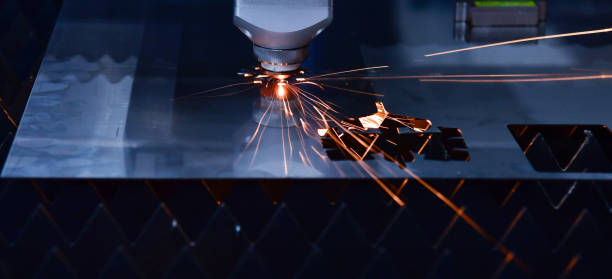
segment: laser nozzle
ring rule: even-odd
[[[293,71],[299,68],[301,63],[308,57],[310,41],[323,31],[332,22],[332,0],[235,0],[234,15],[234,24],[254,43],[253,50],[255,55],[263,68],[270,71],[279,72]]]

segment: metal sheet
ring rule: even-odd
[[[226,178],[291,177],[368,177],[367,172],[351,161],[318,162],[309,167],[302,163],[296,152],[288,159],[285,173],[280,129],[268,128],[256,160],[238,160],[245,143],[256,127],[252,112],[260,94],[255,90],[232,96],[215,98],[199,97],[174,99],[189,94],[239,81],[234,74],[255,64],[250,43],[231,23],[232,1],[118,1],[66,1],[63,8],[3,172],[4,177]],[[501,74],[579,72],[578,68],[598,71],[612,69],[611,35],[603,34],[506,46],[428,58],[424,54],[469,46],[464,42],[454,40],[454,3],[446,1],[365,1],[335,1],[334,23],[311,44],[311,57],[302,65],[313,73],[325,73],[366,66],[389,65],[390,69],[366,72],[362,75]],[[422,82],[417,79],[349,81],[336,85],[385,94],[381,99],[390,112],[432,120],[434,126],[458,127],[462,130],[472,158],[467,162],[418,160],[407,167],[421,177],[599,179],[612,179],[611,173],[555,173],[535,171],[507,128],[507,124],[609,124],[612,117],[611,79],[560,82],[463,84]],[[606,15],[611,9],[605,1],[584,3],[577,9],[568,1],[549,2],[546,34],[552,34],[602,28],[611,23]],[[317,95],[339,105],[346,117],[373,113],[375,97],[329,89]],[[382,158],[365,162],[380,177],[406,177],[407,173]],[[313,139],[305,143],[312,152],[323,152],[321,144]]]

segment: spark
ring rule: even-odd
[[[377,66],[361,68],[354,69],[341,71],[337,72],[323,74],[311,77],[309,79],[319,78],[322,77],[336,75],[340,74],[347,73],[362,71],[377,69],[388,68],[389,66],[384,65],[382,66]]]
[[[271,102],[267,107],[267,108],[262,115],[257,123],[257,125],[254,133],[251,137],[246,147],[248,148],[248,147],[253,141],[257,135],[262,125],[262,121],[264,118],[268,113],[269,112],[272,105]]]
[[[378,137],[368,142],[353,133],[332,116],[328,114],[325,110],[317,108],[316,103],[311,103],[314,111],[327,123],[326,119],[335,123],[345,132],[341,134],[335,134],[330,138],[347,151],[349,155],[354,158],[361,170],[365,171],[400,207],[405,205],[404,201],[398,196],[398,191],[392,188],[379,178],[378,174],[368,165],[363,161],[364,157],[372,149],[379,149],[374,145]],[[457,218],[461,218],[486,239],[493,243],[496,248],[504,253],[508,259],[516,261],[519,266],[524,267],[524,265],[516,258],[514,254],[498,242],[461,209],[443,195],[432,186],[423,180],[411,171],[407,169],[405,169],[411,177],[450,207],[456,214]],[[345,144],[341,139],[342,136],[349,136],[355,138],[355,140],[366,147],[364,154],[360,155],[349,148]],[[286,176],[287,172],[284,133],[282,133],[283,155],[283,165]],[[326,125],[325,128],[318,129],[317,131],[320,136],[327,134],[329,129]],[[321,154],[313,145],[311,148],[321,159],[327,159],[325,155]],[[382,113],[386,112],[382,104],[377,107],[377,113]],[[307,103],[311,100],[304,99]],[[303,155],[300,151],[299,156]],[[385,156],[389,156],[387,153]]]
[[[266,123],[263,127],[259,135],[253,155],[250,162],[250,166],[252,166],[254,162],[259,149],[261,144],[261,139],[262,139],[266,128],[268,123],[269,123],[270,117],[271,115],[267,113],[268,109],[264,114],[258,123],[258,130],[261,125],[261,119],[263,119],[264,116],[268,115],[266,122]],[[250,144],[255,137],[256,136],[252,136],[252,138],[249,144],[250,146]],[[246,150],[247,148],[243,149]]]
[[[186,98],[204,94],[216,91],[227,88],[232,87],[243,85],[247,85],[257,83],[254,81],[252,82],[244,82],[231,84],[215,88],[190,94],[188,95],[175,98],[174,99],[174,100],[178,100]]]
[[[568,77],[546,78],[538,78],[516,79],[420,79],[419,81],[423,82],[456,83],[513,83],[536,82],[544,82],[567,81],[586,80],[607,79],[611,79],[612,75],[601,74],[599,75],[575,76]]]
[[[258,150],[260,145],[261,139],[265,130],[265,125],[263,125],[264,127],[262,128],[263,119],[267,116],[268,116],[266,123],[269,121],[270,117],[269,112],[272,106],[272,103],[270,103],[262,114],[257,124],[256,128],[254,132],[251,136],[245,147],[238,157],[236,161],[237,162],[239,162],[244,154],[244,153],[257,137],[258,133],[260,133],[260,135],[255,148],[255,151],[252,158],[251,157],[251,161],[250,165],[252,165],[256,156]],[[261,133],[260,131],[261,128]]]
[[[330,134],[330,138],[347,151],[347,153],[357,162],[353,166],[364,172],[376,182],[378,186],[400,206],[404,206],[405,202],[398,196],[401,190],[390,184],[385,183],[371,166],[362,161],[370,151],[381,153],[386,157],[391,157],[376,146],[377,137],[369,139],[363,135],[352,133],[357,128],[336,118],[331,114],[336,112],[329,103],[296,86],[302,84],[311,84],[323,89],[321,86],[334,87],[327,85],[322,85],[314,82],[296,78],[297,83],[292,85],[284,80],[278,81],[275,90],[275,96],[279,98],[273,102],[282,102],[280,110],[281,121],[299,123],[306,123],[309,119],[321,127],[315,131],[318,136]],[[411,177],[450,207],[456,214],[457,218],[461,218],[486,239],[493,243],[497,249],[505,254],[506,258],[517,262],[520,266],[524,266],[510,251],[498,242],[473,220],[466,213],[429,184],[408,169],[403,168]],[[251,145],[254,141],[258,141],[251,161],[252,166],[257,154],[267,125],[263,122],[268,122],[272,113],[272,102],[257,121],[257,127],[246,146]],[[377,112],[371,115],[359,120],[366,129],[380,127],[384,118],[388,117],[388,113],[381,102],[377,107]],[[283,160],[282,165],[284,174],[288,176],[288,159],[291,155],[293,148],[288,127],[285,135],[285,127],[281,125],[282,131],[281,135]],[[287,98],[290,92],[303,115],[307,117],[307,121],[302,120],[296,121],[293,113],[287,103]],[[342,137],[351,137],[359,144],[365,147],[365,152],[358,154],[343,143]],[[304,153],[299,149],[297,153],[304,165],[309,161],[303,141],[302,146]],[[328,121],[337,125],[343,133],[338,134],[330,132]],[[327,163],[328,158],[317,150],[314,146],[310,146],[314,153]],[[368,69],[363,68],[316,76],[314,78]],[[260,79],[242,84],[264,84]],[[302,125],[302,129],[297,129],[301,137],[301,131],[308,131],[306,125]],[[212,89],[204,92],[209,92],[237,85],[230,85],[224,87]],[[361,94],[365,92],[350,89],[345,91]],[[390,158],[392,162],[399,164],[396,159]],[[342,173],[336,164],[332,165]],[[382,68],[387,66],[373,67],[374,68]],[[502,77],[486,75],[488,77]],[[376,94],[370,92],[364,93]]]
[[[322,159],[326,159],[326,156],[322,154],[313,146],[311,146],[311,149]]]
[[[368,95],[375,96],[383,97],[385,95],[369,92],[352,89],[345,88],[334,86],[327,84],[320,84],[324,86],[324,87],[328,87],[353,93]]]
[[[396,192],[396,194],[399,194],[407,184],[408,184],[409,180],[408,178],[405,178],[397,189]]]
[[[301,160],[304,165],[309,165],[304,156],[303,156],[301,151],[298,151],[298,154]]]
[[[316,81],[329,80],[331,81],[336,80],[384,80],[407,79],[446,78],[487,78],[491,77],[500,78],[525,77],[539,77],[562,76],[572,75],[572,73],[535,73],[533,74],[455,74],[442,74],[420,75],[412,75],[378,76],[357,76],[339,77],[317,78],[309,78],[309,80],[318,80]],[[300,81],[306,79],[300,78]]]
[[[510,191],[509,192],[504,199],[501,204],[501,207],[505,207],[505,206],[508,202],[510,199],[514,194],[520,185],[522,183],[518,180],[517,180]]]
[[[526,211],[527,209],[526,207],[522,207],[518,214],[515,217],[511,223],[505,231],[500,239],[500,243],[502,243],[507,239],[511,232],[520,220]]]
[[[257,86],[251,86],[244,89],[238,90],[231,92],[222,94],[212,95],[200,96],[203,98],[210,98],[221,97],[225,97],[237,95],[244,92],[249,91],[255,88]]]
[[[514,259],[514,254],[509,254],[504,257],[503,261],[498,267],[495,272],[492,276],[491,278],[495,279],[499,277],[505,269],[510,262]]]
[[[0,107],[3,112],[9,121],[15,128],[18,126],[16,122],[12,117],[4,104],[4,101],[1,97],[0,100]]]
[[[325,90],[325,88],[319,83],[308,81],[303,81],[303,79],[300,79],[300,82],[294,84],[297,85],[304,84],[308,84],[313,85],[318,87],[322,90]],[[298,81],[298,79],[295,80]]]
[[[440,236],[436,242],[432,247],[435,250],[437,250],[443,241],[447,236],[458,220],[461,214],[464,214],[465,208],[466,207],[460,207],[459,212],[455,214]]]
[[[514,261],[520,267],[525,270],[529,270],[529,268],[509,250],[486,231],[468,215],[464,211],[464,209],[459,207],[430,184],[421,178],[409,169],[401,166],[400,162],[373,144],[376,138],[368,144],[360,138],[358,134],[351,133],[351,131],[339,123],[331,117],[331,121],[336,123],[347,135],[353,137],[358,143],[367,148],[365,155],[372,149],[381,154],[390,161],[397,164],[411,177],[445,204],[451,208],[455,213],[457,218],[461,218],[471,227],[494,246],[495,248],[503,253],[509,261]],[[396,191],[394,191],[380,179],[378,175],[363,161],[364,156],[358,155],[341,140],[341,136],[335,133],[330,133],[330,138],[339,146],[345,150],[358,164],[393,200],[401,206],[405,204],[399,197]],[[378,106],[378,112],[385,111],[383,106]]]
[[[532,37],[520,39],[501,42],[483,45],[470,47],[454,50],[439,52],[438,53],[426,54],[425,57],[429,57],[460,52],[491,47],[499,46],[504,45],[540,40],[558,38],[585,35],[612,32],[612,28],[605,28],[601,29],[585,31],[559,34],[553,35],[542,36]]]
[[[374,145],[378,138],[379,138],[380,134],[377,134],[373,140],[372,140],[370,144],[366,149],[363,154],[360,158],[360,160],[363,160],[367,155],[370,151],[371,149]]]
[[[518,266],[525,270],[530,270],[523,262],[513,255],[515,254],[509,250],[503,245],[499,242],[491,235],[487,232],[477,223],[470,217],[463,212],[457,205],[447,198],[432,186],[409,169],[405,168],[404,171],[408,173],[412,178],[418,181],[420,185],[421,185],[433,194],[444,203],[448,206],[476,231],[487,240],[495,247],[500,251],[507,256],[511,256]]]
[[[515,261],[516,264],[524,270],[530,271],[530,269],[528,266],[515,256],[513,252],[512,252],[499,242],[491,235],[487,232],[477,223],[469,216],[464,213],[463,210],[450,200],[437,190],[430,184],[421,178],[409,169],[404,168],[405,173],[406,172],[421,185],[433,194],[440,200],[448,206],[471,227],[476,231],[488,241],[496,248],[508,257]]]
[[[330,138],[339,146],[345,149],[347,152],[367,174],[399,205],[404,206],[405,204],[390,188],[389,186],[385,184],[371,168],[371,167],[364,163],[361,156],[359,155],[351,149],[340,139],[342,135],[338,135],[334,132]],[[350,136],[363,146],[370,146],[370,148],[374,148],[374,145],[369,145],[356,135],[339,123],[339,121],[332,117],[329,117],[330,120],[335,123]],[[324,114],[324,112],[319,112]]]
[[[456,186],[452,193],[450,194],[449,199],[452,200],[465,183],[465,179],[461,179],[459,183]]]
[[[566,278],[569,274],[570,272],[575,266],[581,258],[582,257],[578,254],[573,257],[565,268],[563,273],[561,277],[559,278]]]
[[[583,209],[580,213],[578,217],[574,220],[571,226],[567,232],[565,234],[562,239],[557,246],[557,247],[554,248],[553,253],[557,253],[567,242],[578,226],[582,221],[588,211],[587,209]]]
[[[285,138],[284,131],[282,131],[282,129],[284,129],[283,125],[281,124],[281,138],[282,146],[283,164],[285,177],[288,173],[287,158],[285,144]],[[282,124],[283,115],[281,112],[281,122]]]
[[[366,174],[376,182],[378,186],[400,206],[404,207],[405,203],[400,196],[401,189],[406,185],[408,177],[399,189],[381,179],[379,174],[369,165],[362,161],[370,151],[379,154],[398,165],[407,173],[409,177],[415,180],[455,212],[457,218],[461,218],[499,251],[506,255],[505,260],[513,261],[521,268],[528,270],[527,266],[510,251],[486,231],[459,207],[435,188],[406,167],[402,167],[400,162],[376,146],[379,135],[372,138],[354,132],[358,127],[353,124],[338,120],[335,116],[339,113],[331,106],[334,105],[296,86],[304,84],[315,85],[321,89],[325,87],[336,88],[333,86],[320,84],[310,80],[322,80],[329,76],[373,69],[387,68],[388,66],[371,67],[355,69],[319,75],[308,78],[293,78],[297,83],[290,84],[286,79],[276,80],[276,87],[271,95],[276,97],[268,106],[257,122],[257,126],[254,132],[242,153],[255,141],[257,142],[251,161],[251,167],[259,150],[263,136],[272,113],[280,113],[281,122],[286,123],[287,127],[281,126],[282,155],[283,159],[282,166],[284,174],[288,175],[288,159],[293,155],[293,145],[289,129],[294,129],[288,125],[292,120],[296,127],[301,145],[296,153],[305,165],[312,164],[307,154],[303,136],[327,136],[350,155],[356,163],[350,165],[357,169],[361,175]],[[578,78],[585,78],[581,76],[571,77],[560,74],[517,74],[513,75],[439,75],[409,76],[367,77],[345,77],[344,79],[354,78],[359,79],[390,79],[411,78],[427,80],[441,78],[453,79],[466,78],[489,78],[493,79],[510,78],[514,80],[536,80]],[[390,116],[381,103],[377,105],[377,112],[360,120],[364,127],[360,129],[379,128],[383,120]],[[244,76],[256,78],[249,82],[228,85],[194,94],[201,94],[229,87],[245,84],[258,84],[263,86],[276,77],[264,75]],[[366,149],[364,153],[358,154],[344,143],[343,138],[351,138]],[[297,106],[300,116],[297,121],[291,107],[287,102],[289,95]],[[352,93],[383,96],[379,94],[338,87],[339,89]],[[327,164],[329,158],[311,145],[311,150]],[[340,128],[339,133],[328,127],[332,122]],[[306,124],[310,122],[316,128],[317,124],[320,129],[309,129]],[[337,164],[332,164],[340,174],[345,175]],[[273,102],[280,105],[272,108]],[[609,78],[606,74],[598,77]],[[409,124],[401,122],[404,126]]]

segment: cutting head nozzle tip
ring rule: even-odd
[[[266,70],[274,72],[291,72],[299,69],[301,63],[308,57],[309,47],[307,46],[296,49],[273,49],[265,48],[255,45],[254,44],[253,50],[255,55],[261,64],[261,67]]]

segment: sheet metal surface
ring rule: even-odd
[[[5,177],[221,178],[260,177],[368,177],[354,163],[343,161],[306,166],[297,159],[289,160],[288,174],[284,173],[279,129],[268,129],[255,165],[236,163],[242,147],[255,126],[253,107],[259,95],[256,90],[225,98],[174,98],[238,81],[234,74],[255,64],[250,43],[232,24],[232,1],[130,1],[108,0],[80,1],[66,0],[2,174]],[[576,69],[612,70],[612,36],[607,34],[541,41],[537,43],[506,46],[428,58],[423,54],[470,46],[453,38],[454,4],[450,1],[339,1],[335,2],[334,23],[311,44],[311,57],[303,66],[313,73],[324,73],[366,66],[389,65],[391,69],[362,73],[372,75],[563,73],[581,71]],[[407,166],[420,177],[612,179],[611,173],[550,173],[534,171],[506,126],[510,124],[609,124],[612,117],[612,80],[503,84],[451,84],[423,83],[416,80],[376,80],[369,82],[353,82],[341,85],[355,89],[373,91],[386,95],[381,99],[390,112],[430,119],[435,126],[457,127],[462,130],[471,155],[470,162],[448,162],[419,160]],[[606,2],[551,1],[548,6],[547,34],[581,31],[612,26],[611,9]],[[373,112],[376,98],[332,90],[316,93],[340,106],[347,117]],[[406,177],[406,173],[383,159],[366,162],[382,177]],[[319,142],[309,141],[308,145],[322,152]]]

